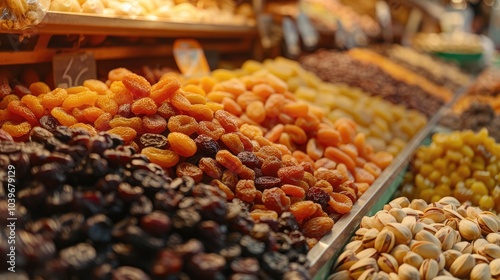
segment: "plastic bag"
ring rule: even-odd
[[[23,30],[33,26],[41,22],[45,15],[50,5],[50,0],[2,0],[0,3],[0,30]]]

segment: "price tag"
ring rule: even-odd
[[[82,53],[74,53],[56,54],[53,58],[53,72],[55,85],[60,88],[68,88],[82,85],[85,80],[92,79],[96,79],[96,62],[93,53],[89,52],[84,52]]]
[[[285,44],[287,53],[292,56],[297,56],[299,55],[301,51],[299,41],[299,36],[296,25],[292,19],[288,17],[284,17],[282,23],[282,28],[283,28]]]
[[[301,12],[299,12],[297,19],[297,23],[299,32],[305,47],[309,49],[311,49],[317,46],[319,40],[319,36],[318,32],[314,27],[305,13]]]
[[[193,39],[179,39],[174,42],[173,49],[174,58],[180,71],[186,76],[190,77],[195,76],[201,76],[206,75],[210,73],[210,69],[206,58],[203,50],[199,42]]]

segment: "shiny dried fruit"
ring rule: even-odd
[[[169,117],[167,126],[171,132],[179,132],[189,136],[198,130],[198,122],[192,117],[184,115],[176,115],[176,116]]]
[[[132,73],[124,75],[124,76],[122,80],[123,83],[126,88],[133,94],[135,98],[139,98],[148,96],[150,92],[151,88],[151,84],[143,77],[139,75]]]
[[[263,202],[267,209],[276,211],[279,215],[280,214],[284,212],[287,211],[290,206],[290,198],[287,197],[284,191],[276,187],[274,188],[264,190],[262,198]]]
[[[143,114],[147,115],[151,115],[156,113],[158,108],[154,100],[148,97],[144,97],[137,100],[133,102],[131,106],[131,110],[135,115],[139,115]]]
[[[173,167],[177,164],[179,160],[179,156],[174,151],[170,150],[160,149],[152,147],[147,147],[142,149],[141,153],[147,156],[151,162],[157,164],[162,167],[167,168]]]
[[[196,153],[197,149],[196,142],[188,136],[182,133],[175,132],[171,132],[168,136],[168,140],[172,150],[173,150],[179,155],[184,157],[188,157],[192,156]]]
[[[150,97],[158,104],[160,104],[173,96],[175,92],[180,89],[180,83],[176,78],[172,77],[165,77],[151,87],[150,93]]]
[[[253,180],[241,180],[236,184],[235,191],[236,197],[246,202],[252,202],[254,199],[256,195],[256,189]]]
[[[228,151],[226,150],[221,150],[216,154],[216,158],[217,162],[226,168],[236,173],[240,173],[242,169],[242,164],[240,160],[237,156],[235,156]]]
[[[328,217],[315,217],[317,218],[313,218],[306,222],[302,228],[302,233],[303,231],[304,236],[311,238],[315,238],[319,239],[329,232],[330,232],[333,227],[334,223],[332,219]]]

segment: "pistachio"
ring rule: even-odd
[[[399,275],[396,273],[390,273],[389,276],[389,280],[400,280]]]
[[[431,207],[424,210],[424,214],[423,217],[432,219],[435,223],[439,223],[443,222],[446,218],[444,210],[440,208],[435,207]]]
[[[490,243],[485,239],[483,238],[479,238],[471,242],[471,244],[473,247],[472,252],[477,254],[478,253],[480,248],[485,245]]]
[[[438,202],[433,202],[429,204],[428,207],[429,208],[434,207],[442,209],[445,205]]]
[[[460,221],[459,226],[459,231],[462,237],[466,240],[474,240],[480,237],[481,235],[481,230],[479,226],[476,222],[469,219],[464,219]]]
[[[489,264],[490,262],[485,256],[478,254],[472,254],[472,255],[476,261],[476,264],[484,263]]]
[[[360,223],[360,227],[362,228],[366,228],[368,229],[372,228],[372,221],[370,217],[366,216],[364,216],[361,221]]]
[[[343,280],[350,279],[350,276],[349,271],[345,270],[341,270],[331,275],[326,279],[329,280]]]
[[[389,202],[389,205],[398,205],[403,208],[406,207],[408,207],[410,205],[410,201],[405,197],[399,197]]]
[[[365,259],[360,259],[360,260],[350,267],[349,271],[350,277],[354,279],[358,279],[363,273],[364,272],[369,269],[375,269],[375,271],[378,271],[378,266],[375,259],[371,258],[363,258]]]
[[[466,209],[470,206],[466,204],[462,204],[462,205],[458,207],[456,211],[463,217],[467,217],[467,213]]]
[[[458,279],[454,277],[450,272],[446,270],[442,270],[438,275],[439,276],[447,276],[452,278],[450,279]]]
[[[457,206],[451,204],[447,204],[443,206],[443,210],[446,209],[456,211],[457,207]]]
[[[446,226],[444,223],[434,223],[430,225],[435,228],[437,231],[442,228]]]
[[[407,245],[403,244],[399,244],[392,249],[390,253],[398,262],[399,266],[400,265],[403,263],[403,259],[405,255],[409,252],[411,252],[411,250]]]
[[[462,253],[463,254],[468,253],[472,253],[472,246],[469,242],[465,241],[462,241],[457,243],[451,248],[458,251]]]
[[[405,225],[412,233],[414,235],[423,229],[423,225],[419,222],[418,222],[416,217],[412,216],[406,216],[401,222],[401,224]]]
[[[360,240],[354,240],[356,241],[352,241],[346,245],[345,250],[351,250],[355,253],[357,253],[364,249],[364,247],[362,245],[362,241]]]
[[[450,227],[454,229],[454,230],[458,230],[460,219],[456,218],[449,218],[445,221],[445,225]]]
[[[460,256],[453,262],[450,268],[450,273],[452,273],[455,277],[460,278],[468,278],[470,274],[471,271],[475,265],[475,260],[471,254],[467,253]]]
[[[491,243],[494,244],[500,245],[500,233],[491,233],[486,236],[486,240]]]
[[[423,230],[425,230],[435,235],[437,233],[437,229],[433,226],[430,224],[428,224],[422,223]]]
[[[416,210],[412,208],[408,208],[409,207],[405,208],[402,208],[402,211],[405,212],[406,216],[414,216],[415,218],[419,218],[419,211]]]
[[[446,197],[441,198],[438,202],[444,205],[452,205],[456,207],[459,207],[461,203],[455,198],[450,196],[446,196]]]
[[[455,230],[448,226],[445,226],[437,231],[435,235],[435,236],[440,242],[442,250],[448,250],[452,248],[456,241],[456,236],[457,234]]]
[[[428,206],[427,202],[425,200],[421,199],[413,199],[410,204],[409,207],[416,210],[424,211]]]
[[[400,267],[399,271],[398,269],[398,275],[401,280],[418,280],[420,279],[420,275],[418,269],[408,264],[402,264]]]
[[[332,268],[333,268],[333,272],[334,271],[348,270],[352,265],[358,261],[358,258],[356,258],[354,251],[350,250],[346,250],[341,254],[340,254]]]
[[[433,224],[436,222],[432,219],[427,217],[421,217],[420,220],[421,223],[429,225]]]
[[[413,236],[411,232],[408,228],[403,225],[399,223],[388,223],[385,228],[394,233],[395,238],[397,244],[409,244],[412,239]]]
[[[373,268],[366,270],[359,276],[358,280],[380,280],[380,278],[377,271]]]
[[[397,221],[393,216],[387,213],[379,212],[373,217],[372,223],[373,221],[373,227],[377,228],[380,232],[383,228],[383,227],[390,223],[396,223]]]
[[[448,250],[444,252],[443,251],[443,255],[445,260],[445,269],[449,270],[452,264],[458,257],[462,255],[463,254],[459,251],[455,250],[451,249],[453,250]]]
[[[428,241],[418,241],[410,247],[412,251],[418,254],[424,258],[437,258],[441,254],[441,250],[440,246]]]
[[[394,247],[396,241],[394,233],[390,231],[387,229],[383,229],[378,235],[375,240],[374,243],[374,247],[379,253],[383,253],[390,252]]]
[[[477,223],[479,226],[481,230],[482,234],[486,235],[490,233],[494,233],[498,232],[499,228],[498,224],[496,220],[492,215],[482,214],[477,217]]]
[[[393,208],[389,210],[388,214],[392,215],[396,220],[399,224],[406,216],[406,213],[401,209],[397,208]]]
[[[480,214],[483,215],[487,215],[491,217],[497,222],[498,228],[500,228],[500,217],[494,213],[493,213],[489,211],[484,211]]]
[[[479,208],[473,207],[469,207],[466,209],[467,217],[468,218],[475,219],[481,214],[481,210]]]
[[[441,253],[438,258],[434,259],[437,261],[438,265],[439,271],[443,270],[445,267],[446,261],[445,257],[443,253]]]
[[[353,237],[353,240],[362,240],[366,232],[370,230],[371,229],[365,228],[359,228],[355,233]]]
[[[425,259],[422,263],[419,270],[420,274],[422,280],[430,280],[437,276],[439,271],[439,266],[437,261],[433,259]]]
[[[367,258],[372,258],[376,260],[378,257],[378,253],[376,249],[372,248],[366,248],[355,255],[355,257],[359,260],[361,260]]]
[[[380,269],[385,272],[387,273],[396,272],[398,271],[399,265],[396,259],[391,255],[386,253],[382,253],[380,257],[378,258],[377,263]]]
[[[415,240],[420,241],[427,241],[431,242],[435,244],[440,248],[441,248],[441,244],[442,245],[439,239],[434,236],[434,235],[427,231],[419,231],[414,237]]]
[[[375,229],[377,228],[371,228],[373,229],[369,229],[364,235],[362,240],[363,244],[364,247],[367,248],[373,247],[374,245],[375,240],[379,233],[379,230]]]
[[[389,274],[383,271],[379,271],[378,274],[380,280],[390,280],[389,275]]]
[[[495,244],[486,244],[484,245],[478,249],[478,254],[479,254],[485,257],[490,261],[494,260],[495,259],[499,259],[500,257],[500,246]]]
[[[418,269],[421,265],[424,259],[423,257],[418,254],[414,252],[408,252],[404,257],[402,262],[410,265]]]
[[[458,280],[458,279],[452,276],[438,276],[433,279],[435,280]]]
[[[481,264],[477,264],[472,270],[470,274],[470,279],[473,280],[490,280],[491,278],[491,274],[489,265],[484,263],[479,263]]]
[[[444,213],[447,219],[455,218],[461,220],[465,218],[455,210],[447,208],[443,208]]]
[[[491,261],[489,266],[490,268],[491,276],[495,279],[496,279],[500,278],[500,259],[494,259],[496,260]]]

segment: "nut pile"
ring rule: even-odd
[[[493,138],[489,137],[486,128],[476,133],[470,130],[462,131],[455,131],[451,133],[437,133],[432,136],[432,143],[428,146],[421,146],[416,151],[406,178],[406,183],[402,189],[402,195],[410,198],[421,198],[428,202],[435,202],[446,196],[453,196],[461,202],[471,202],[473,206],[478,206],[485,210],[500,211],[500,146]]]
[[[410,202],[406,197],[400,197],[393,200],[372,217],[363,217],[360,228],[356,232],[351,242],[345,247],[345,251],[338,257],[332,269],[333,273],[328,280],[343,279],[446,279],[467,279],[480,280],[497,279],[500,275],[500,219],[497,215],[466,204],[462,204],[453,197],[445,197],[437,202],[430,204],[421,199],[415,199]]]
[[[365,91],[373,95],[378,95],[391,102],[397,104],[402,104],[409,108],[418,110],[428,116],[432,116],[440,107],[451,99],[451,92],[445,88],[439,87],[427,80],[404,68],[393,63],[377,54],[364,50],[357,49],[346,53],[331,51],[320,51],[313,54],[302,57],[300,61],[304,68],[317,74],[322,80],[334,83],[343,83],[360,88]]]
[[[252,218],[270,217],[276,220],[283,212],[290,211],[295,215],[310,246],[331,230],[334,221],[350,210],[357,199],[392,161],[393,155],[384,151],[375,152],[367,142],[365,135],[356,131],[356,122],[346,118],[339,119],[333,123],[324,118],[324,111],[300,101],[288,91],[286,83],[270,73],[256,73],[235,78],[234,73],[222,70],[214,71],[213,76],[188,80],[183,87],[175,77],[167,75],[153,86],[143,77],[121,68],[110,72],[106,83],[89,79],[80,87],[50,90],[43,82],[31,83],[28,93],[15,90],[0,103],[0,122],[3,130],[19,141],[25,141],[33,127],[41,126],[49,130],[58,125],[84,129],[92,136],[102,131],[118,135],[173,177],[190,176],[196,181],[216,186],[224,192],[229,201],[236,197],[251,206]]]
[[[298,223],[290,212],[284,212],[276,219],[261,218],[259,223],[254,222],[245,204],[238,199],[228,202],[223,192],[215,186],[195,183],[194,179],[189,177],[170,178],[159,165],[153,163],[112,134],[102,133],[92,136],[82,129],[69,129],[58,125],[51,131],[38,127],[30,132],[30,142],[18,143],[7,140],[8,136],[2,134],[0,144],[0,198],[1,225],[5,228],[10,213],[6,194],[9,184],[16,186],[16,271],[22,279],[130,279],[138,280],[167,279],[310,279],[306,266],[307,241],[298,230]],[[5,271],[10,246],[7,242],[7,232],[2,230],[0,234],[1,269]],[[7,180],[6,170],[14,170],[16,181]],[[11,274],[0,274],[1,279],[9,278]]]
[[[342,118],[350,118],[356,122],[358,131],[365,134],[367,143],[371,144],[375,151],[387,151],[395,156],[403,149],[406,144],[426,123],[426,116],[415,110],[410,110],[401,105],[394,104],[379,98],[373,97],[359,89],[343,85],[336,85],[324,82],[313,73],[306,71],[295,61],[279,57],[274,60],[267,60],[262,63],[255,61],[248,61],[242,65],[242,70],[251,73],[265,69],[286,81],[290,90],[300,99],[308,101],[326,110],[328,119],[334,122]]]

